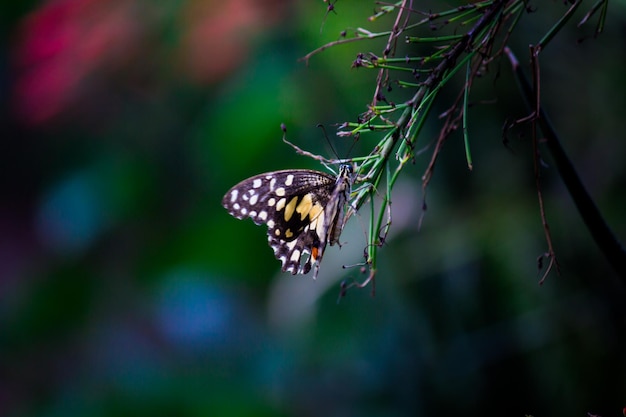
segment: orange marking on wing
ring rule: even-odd
[[[311,256],[313,260],[317,260],[318,254],[319,256],[319,251],[317,247],[313,247],[311,250]]]

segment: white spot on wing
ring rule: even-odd
[[[252,196],[251,195],[249,202],[249,204],[253,205],[256,204],[256,203],[258,199],[258,195],[256,194]]]
[[[267,213],[266,211],[262,211],[258,214],[258,218],[264,221],[267,219]]]
[[[262,184],[262,180],[258,178],[254,180],[252,186],[253,184],[253,188],[259,188]]]
[[[230,198],[231,203],[233,203],[237,200],[238,194],[238,190],[234,189],[236,190],[232,190],[231,195],[231,200]]]
[[[275,194],[280,197],[286,196],[285,195],[285,189],[282,187],[280,187],[275,190]]]
[[[293,182],[294,176],[295,175],[289,174],[285,182],[285,186],[291,186]]]

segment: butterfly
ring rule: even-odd
[[[268,225],[268,241],[277,259],[281,261],[283,273],[287,271],[293,274],[306,274],[314,269],[313,278],[317,277],[320,264],[327,244],[334,245],[338,242],[344,223],[344,209],[349,199],[354,178],[354,168],[348,164],[342,164],[336,176],[313,170],[298,169],[275,171],[257,175],[242,181],[230,189],[222,199],[222,204],[231,215],[239,219],[251,218],[258,225],[264,224]]]

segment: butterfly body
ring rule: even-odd
[[[341,165],[339,173],[336,177],[319,171],[298,169],[269,172],[251,177],[232,187],[224,196],[222,204],[230,214],[239,219],[251,218],[256,224],[266,224],[268,228],[268,240],[277,258],[282,264],[282,270],[297,274],[307,274],[314,266],[314,279],[316,275],[327,244],[333,245],[337,243],[344,224],[344,207],[349,198],[353,178],[353,168],[349,165]]]

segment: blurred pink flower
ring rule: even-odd
[[[188,0],[180,4],[135,0],[50,0],[25,18],[18,33],[15,57],[16,81],[14,87],[14,106],[17,116],[26,124],[39,125],[71,118],[86,113],[101,118],[106,112],[106,94],[125,83],[134,91],[145,82],[145,76],[188,78],[192,83],[205,85],[217,82],[227,76],[247,59],[251,43],[261,31],[281,21],[289,3],[281,0]],[[172,20],[178,24],[173,38],[177,43],[164,42],[160,38],[164,32],[169,32]]]
[[[55,118],[72,106],[80,104],[88,79],[99,69],[113,69],[124,63],[133,53],[137,46],[138,30],[137,19],[133,18],[132,2],[128,0],[56,0],[47,3],[27,16],[21,26],[15,56],[15,62],[17,77],[14,88],[15,110],[19,118],[29,124],[38,124],[47,122]]]
[[[185,72],[193,81],[203,84],[211,84],[224,77],[237,66],[242,64],[247,59],[250,47],[260,32],[282,21],[291,2],[282,0],[238,0],[218,1],[190,0],[183,16],[184,21],[182,25],[182,60]]]

